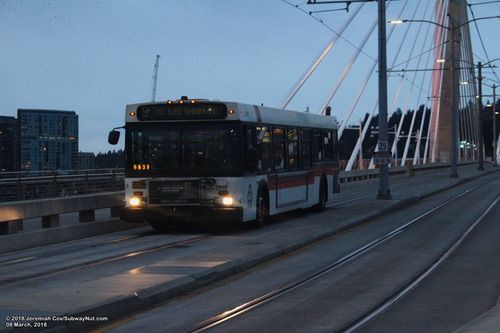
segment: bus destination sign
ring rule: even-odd
[[[140,121],[150,121],[173,120],[192,120],[215,119],[224,119],[227,114],[227,108],[225,104],[217,103],[186,103],[184,104],[176,103],[170,104],[155,104],[139,106],[137,110],[137,116]]]

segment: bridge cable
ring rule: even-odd
[[[474,138],[474,131],[475,129],[471,107],[476,100],[472,90],[471,84],[464,88],[465,94],[463,95],[469,95],[469,99],[465,96],[465,116],[466,126],[468,134],[465,143],[464,148],[466,148],[468,158],[470,155],[469,147],[472,147],[472,158],[474,159],[475,155],[474,142],[476,141]],[[473,65],[471,41],[470,40],[470,29],[468,26],[462,28],[464,32],[461,34],[463,49],[463,58],[468,65],[465,66],[471,66],[468,71],[465,67],[462,71],[464,77],[464,81],[475,83],[475,75]],[[468,21],[467,12],[466,10],[462,12],[463,16],[462,21]]]
[[[404,120],[406,116],[409,105],[413,92],[413,86],[411,86],[409,93],[407,96],[404,108],[402,111],[402,115],[399,122],[393,142],[391,150],[391,154],[394,155],[397,150],[397,146],[401,132]],[[424,22],[420,22],[419,25],[415,40],[410,51],[410,58],[413,53],[417,43],[423,23]],[[425,19],[430,2],[428,2],[423,15],[421,19]],[[413,74],[412,85],[416,78],[417,71]],[[417,66],[417,68],[420,64],[421,57],[419,57]],[[398,158],[398,154],[396,154],[396,162]]]
[[[346,170],[351,170],[357,155],[362,146],[366,133],[371,123],[373,117],[378,108],[378,100],[377,100],[373,109],[372,112],[369,113],[368,118],[365,122],[361,135],[358,139],[349,159],[346,166]],[[406,29],[403,37],[392,62],[392,66],[398,59],[401,51],[406,40],[410,27],[409,24]],[[414,19],[417,13],[417,10],[420,4],[421,0],[419,0],[412,15],[412,19]],[[399,15],[401,18],[403,10],[406,8],[406,2],[405,5],[401,11]],[[373,159],[370,164],[370,167],[373,168]],[[393,26],[391,30],[391,35],[394,30],[395,26]],[[349,121],[345,121],[342,125],[344,125]],[[376,152],[378,148],[378,144],[375,148]]]
[[[366,78],[362,82],[359,90],[347,114],[347,118],[343,120],[340,128],[338,134],[339,140],[342,136],[343,132],[349,121],[361,98],[366,88],[371,77],[375,72],[378,61],[373,61],[372,66],[368,72]],[[391,28],[387,37],[387,41],[388,43],[396,27],[394,24]],[[403,5],[401,10],[398,17],[401,17],[407,5],[407,1]],[[398,55],[402,48],[402,47],[399,47],[397,51]]]
[[[471,5],[468,5],[469,9],[472,15],[472,19],[474,20],[474,24],[476,28],[477,33],[479,37],[480,42],[486,57],[487,61],[490,62],[490,58],[489,57],[485,46],[484,43],[481,32],[480,32],[476,18],[473,10]],[[496,71],[493,69],[492,68],[494,76],[499,80],[500,80],[500,79],[497,75]]]
[[[398,60],[400,53],[403,48],[404,43],[407,39],[408,34],[411,28],[410,23],[406,27],[403,37],[402,37],[400,46],[397,49],[397,51],[390,68],[394,68],[395,64]],[[394,95],[390,110],[393,110],[392,115],[396,106],[396,104],[400,94],[403,82],[404,74],[400,80],[397,86],[395,95]],[[419,0],[412,15],[410,20],[414,20],[416,16],[421,1]],[[371,158],[369,166],[370,169],[373,169],[375,166],[372,158]],[[378,143],[373,151],[378,152]],[[408,66],[409,60],[403,62]],[[409,55],[410,58],[413,51]]]
[[[348,63],[344,67],[339,77],[330,91],[327,97],[324,101],[319,111],[320,114],[324,114],[326,108],[333,98],[344,81],[358,57],[360,53],[359,50],[355,50]],[[373,23],[367,32],[359,46],[363,48],[366,44],[369,38],[374,31],[377,26],[377,19],[375,19]]]
[[[285,109],[310,76],[328,53],[333,47],[338,39],[345,31],[352,21],[357,15],[365,3],[363,3],[355,9],[348,18],[344,24],[341,28],[339,32],[335,32],[334,36],[323,49],[322,51],[315,59],[299,80],[295,84],[289,92],[287,96],[281,104],[279,108]],[[286,3],[291,4],[286,1],[282,0]]]
[[[378,62],[377,61],[373,63],[371,68],[368,73],[366,78],[362,82],[360,88],[356,97],[352,104],[349,112],[347,118],[342,123],[338,133],[339,141],[342,136],[343,132],[351,117],[353,112],[356,108],[367,86],[368,82],[373,74],[375,73]],[[374,114],[378,107],[378,99],[375,104],[374,109],[370,112],[367,120],[366,120],[362,130],[361,135],[358,139],[349,159],[345,169],[347,171],[351,171],[355,159],[361,149],[366,133],[371,123],[372,118]],[[392,26],[387,37],[387,42],[389,42],[396,27],[397,26]],[[399,16],[400,18],[406,7],[408,2],[405,2],[400,11]],[[396,56],[394,62],[399,54],[402,48],[402,44],[404,43],[404,39],[403,39],[399,48]]]
[[[424,104],[424,109],[423,109],[421,121],[419,130],[419,134],[417,140],[414,157],[413,162],[413,164],[420,164],[420,147],[423,133],[426,120],[427,112],[428,107],[430,112],[430,109],[428,105],[431,101],[427,98]],[[428,147],[427,143],[428,143],[429,132],[430,115],[429,117],[429,121],[427,125],[426,138],[427,136],[426,145]],[[429,80],[428,88],[427,93],[428,91],[428,95],[430,95],[432,90],[432,80]],[[424,156],[426,155],[425,148],[424,149]]]
[[[472,129],[473,149],[473,153],[474,159],[476,153],[475,146],[478,142],[478,128],[477,117],[478,103],[475,97],[477,94],[477,85],[475,71],[474,66],[471,66],[467,72],[468,76],[468,80],[474,84],[469,85],[469,94],[473,100],[472,106],[477,106],[473,108],[469,104],[469,117],[472,118],[471,125]],[[470,29],[465,29],[465,36],[467,44],[467,48],[469,52],[466,53],[466,61],[470,64],[474,65],[471,41]]]
[[[297,9],[298,10],[310,17],[324,26],[335,34],[338,34],[340,38],[357,50],[357,46],[346,38],[341,34],[340,34],[334,29],[329,25],[326,23],[321,19],[311,14],[307,11],[299,7],[299,5],[295,5],[292,3],[286,0],[281,0],[281,1],[290,6]],[[376,61],[375,57],[374,57],[367,53],[361,50],[360,52],[369,58]],[[360,5],[363,6],[363,3]]]
[[[406,161],[411,140],[412,133],[416,118],[417,113],[420,108],[420,105],[418,105],[418,108],[414,109],[408,134],[402,158],[401,165],[404,166]],[[430,30],[431,26],[432,25],[428,24],[424,39],[422,45],[422,50],[424,49]],[[427,72],[423,72],[421,83],[421,87],[423,85],[427,75]],[[423,89],[420,89],[419,94],[416,100],[418,104],[421,99]],[[430,53],[429,53],[426,60],[424,63],[425,67],[429,61]],[[421,57],[418,60],[416,68],[419,68]],[[427,7],[426,10],[427,13]],[[415,77],[416,79],[416,74]]]
[[[465,86],[461,83],[460,86],[462,93],[462,101],[463,105],[460,110],[460,114],[463,120],[462,129],[463,132],[460,141],[460,146],[464,145],[463,146],[463,151],[459,149],[463,156],[463,159],[469,160],[470,156],[469,149],[469,143],[472,142],[472,126],[471,121],[469,116],[470,94],[470,87]],[[461,34],[462,55],[461,59],[467,59],[467,43],[465,34]],[[460,71],[462,81],[470,83],[468,77],[469,71],[465,68]]]

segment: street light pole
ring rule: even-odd
[[[378,1],[378,61],[379,115],[379,133],[378,150],[381,156],[387,157],[391,155],[388,150],[388,127],[387,120],[388,116],[387,97],[387,81],[386,28],[386,0],[326,0],[322,1],[314,0],[308,0],[306,4],[332,4],[345,3],[348,10],[350,3]],[[391,193],[389,187],[389,169],[388,164],[383,163],[380,165],[379,182],[379,187],[377,195],[377,199],[389,200],[392,199]]]
[[[496,131],[497,133],[496,126],[496,86],[497,85],[493,84],[493,102],[492,106],[493,120],[493,166],[497,166],[498,161],[497,160],[497,151],[496,153],[497,147],[497,138]]]
[[[429,20],[412,20],[402,19],[392,20],[388,23],[395,24],[400,24],[408,22],[424,22],[432,24],[448,30],[451,35],[451,44],[452,62],[451,66],[452,74],[452,110],[451,129],[450,133],[451,139],[451,150],[450,159],[451,169],[450,178],[457,178],[457,148],[458,150],[457,129],[458,126],[457,121],[457,99],[459,91],[458,86],[458,82],[456,82],[456,75],[455,71],[458,66],[455,66],[455,31],[472,22],[483,20],[496,18],[499,19],[500,15],[478,18],[473,19],[459,25],[455,26],[452,17],[448,14],[450,26],[446,26]],[[478,65],[479,79],[479,109],[478,116],[479,162],[478,170],[484,170],[483,161],[483,131],[481,115],[482,107],[482,88],[481,83],[482,79],[481,68],[481,61]],[[488,64],[498,59],[487,62]]]
[[[379,86],[379,113],[378,117],[379,127],[379,137],[378,148],[379,152],[386,151],[388,150],[388,124],[387,120],[388,116],[387,95],[387,59],[386,50],[387,46],[386,39],[386,5],[385,0],[378,0],[378,70],[379,68],[378,74],[379,78],[378,82]],[[389,187],[389,169],[386,163],[380,165],[380,177],[377,199],[389,200],[392,198]]]
[[[484,171],[483,152],[483,135],[482,112],[483,107],[482,102],[482,63],[478,61],[478,113],[477,117],[478,121],[478,146],[479,144],[478,153],[478,171]]]

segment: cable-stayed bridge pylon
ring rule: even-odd
[[[392,59],[388,71],[390,82],[389,97],[393,102],[389,109],[389,144],[392,154],[392,165],[417,164],[471,160],[477,159],[479,140],[478,123],[479,105],[477,99],[477,86],[469,24],[472,20],[468,17],[466,0],[419,0],[399,3],[400,23],[408,23],[401,26],[402,38],[393,38],[394,26],[388,31],[387,40],[391,42],[393,52],[387,56]],[[377,149],[378,101],[374,100],[373,112],[370,105],[363,107],[362,99],[367,90],[368,81],[376,75],[377,62],[371,59],[365,78],[357,76],[359,89],[352,97],[351,107],[346,109],[344,114],[337,108],[333,108],[335,114],[341,121],[339,136],[343,143],[350,139],[354,143],[344,157],[343,169],[350,170],[358,168],[375,167],[372,156]],[[335,103],[337,98],[346,98],[337,93],[357,61],[367,61],[357,57],[366,50],[368,38],[366,37],[356,46],[354,53],[340,74],[333,88],[318,112],[322,113],[328,102]],[[287,96],[286,106],[322,61],[326,61],[328,52],[343,52],[335,45],[329,44],[309,68]],[[359,32],[361,26],[356,24],[356,15],[362,14],[361,5],[352,3],[353,9],[342,29],[342,34],[355,26]],[[355,127],[355,131],[349,131],[352,115],[365,111],[361,123]],[[366,24],[366,36],[370,36],[373,26]],[[413,28],[419,31],[408,33]],[[388,1],[388,5],[399,2]],[[337,54],[336,61],[340,61]]]

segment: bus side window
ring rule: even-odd
[[[311,131],[309,130],[301,130],[301,143],[300,147],[301,157],[301,161],[302,169],[310,169],[311,165]]]
[[[298,143],[298,130],[296,129],[288,129],[287,132],[287,143],[288,165],[288,170],[293,171],[298,170],[299,163],[298,156],[299,158]]]
[[[320,162],[324,160],[323,143],[323,138],[322,131],[320,130],[314,130],[313,132],[312,145],[313,161],[316,162]]]
[[[272,137],[273,145],[274,169],[277,171],[285,169],[285,132],[284,128],[274,127],[273,129],[273,133]]]
[[[333,141],[332,132],[328,130],[329,131],[325,130],[324,132],[323,130],[324,138],[324,144],[325,160],[332,160],[333,158]]]
[[[335,161],[339,161],[339,157],[340,151],[339,152],[340,147],[339,144],[338,135],[336,130],[334,130],[333,133],[333,143],[334,141],[333,148],[333,157]]]
[[[271,171],[272,165],[272,153],[271,146],[272,148],[271,138],[271,134],[269,126],[256,126],[256,137],[257,159],[257,170],[261,173],[263,173]]]
[[[255,135],[255,130],[254,126],[246,126],[245,124],[244,128],[245,138],[244,136],[245,142],[244,156],[246,171],[253,172],[256,170],[257,158],[257,151]]]

